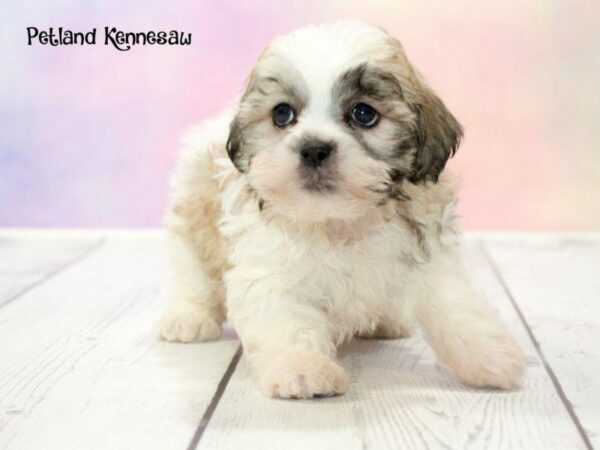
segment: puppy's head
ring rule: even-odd
[[[405,179],[413,183],[436,182],[448,158],[455,152],[462,134],[461,126],[409,63],[399,42],[378,28],[355,22],[340,23],[308,27],[277,39],[264,51],[252,73],[231,127],[227,148],[230,157],[237,169],[246,174],[252,187],[281,214],[297,220],[318,221],[334,218],[347,220],[360,217],[392,197],[400,194],[399,185]]]

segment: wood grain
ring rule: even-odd
[[[475,281],[495,305],[526,350],[529,369],[524,388],[514,392],[476,390],[462,386],[447,369],[438,365],[427,345],[418,337],[395,341],[353,341],[341,350],[341,363],[349,372],[352,384],[348,393],[343,397],[306,401],[270,400],[262,397],[253,384],[246,360],[242,359],[225,392],[198,447],[232,449],[252,447],[264,449],[342,449],[453,448],[509,448],[513,449],[586,448],[558,395],[514,309],[475,241],[467,245],[467,262]]]
[[[237,342],[231,336],[215,343],[182,345],[158,342],[155,326],[158,312],[167,302],[166,261],[160,239],[109,238],[103,246],[91,255],[26,294],[0,312],[0,448],[11,449],[37,448],[54,449],[158,449],[185,448],[194,434],[200,419],[237,347]]]
[[[591,446],[600,448],[600,240],[593,238],[564,238],[551,236],[544,239],[529,240],[508,238],[487,240],[486,245],[491,256],[524,318],[539,344],[540,349],[565,396],[567,405],[571,407],[576,418],[581,424],[583,434],[587,435]]]
[[[0,307],[14,300],[25,291],[45,281],[92,251],[101,244],[101,237],[87,237],[63,239],[58,238],[50,239],[42,239],[31,236],[8,237],[0,233]]]
[[[308,401],[267,400],[256,390],[244,357],[236,367],[230,365],[239,343],[230,329],[220,342],[186,345],[158,342],[154,325],[170,294],[166,259],[162,248],[161,233],[97,232],[57,236],[0,235],[0,300],[18,294],[18,299],[0,309],[0,449],[105,449],[110,448],[185,449],[196,435],[200,448],[321,449],[451,448],[570,449],[587,447],[568,409],[582,425],[584,436],[599,448],[600,382],[595,370],[600,364],[600,353],[595,347],[600,340],[600,239],[583,235],[560,238],[550,234],[493,237],[480,235],[466,241],[466,260],[476,284],[488,295],[526,350],[529,370],[524,387],[516,392],[480,391],[462,386],[447,369],[438,365],[427,345],[418,337],[395,341],[357,340],[341,348],[340,357],[352,380],[350,391],[343,397]],[[565,398],[561,399],[549,371],[555,375]],[[230,366],[232,374],[228,384],[222,376]],[[517,305],[529,330],[522,323],[512,303]],[[109,236],[102,245],[97,245],[101,236]]]

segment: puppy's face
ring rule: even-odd
[[[409,64],[399,43],[380,29],[356,22],[342,22],[334,24],[305,28],[276,40],[263,52],[253,72],[232,125],[227,147],[230,158],[238,169],[247,175],[253,190],[280,213],[292,219],[308,221],[320,221],[332,218],[348,220],[365,215],[392,197],[401,195],[400,184],[405,178],[411,182],[436,181],[448,158],[455,151],[462,133],[460,125]]]

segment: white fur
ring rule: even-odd
[[[338,344],[354,335],[403,336],[412,326],[418,326],[437,354],[466,384],[509,389],[519,385],[524,371],[523,355],[494,311],[468,281],[457,252],[459,232],[454,219],[455,194],[451,181],[443,175],[438,183],[404,184],[403,189],[412,200],[402,205],[409,217],[418,218],[427,246],[422,243],[409,223],[398,213],[398,205],[394,203],[373,207],[373,200],[349,186],[338,196],[321,198],[319,193],[304,193],[294,186],[293,154],[284,155],[270,168],[268,152],[258,153],[251,163],[266,166],[247,175],[239,173],[228,158],[225,145],[234,111],[191,131],[174,177],[172,205],[165,221],[170,237],[175,280],[175,301],[163,319],[161,334],[166,340],[185,342],[218,338],[226,310],[242,341],[246,355],[254,368],[265,394],[287,398],[303,398],[344,393],[348,382],[344,371],[334,360]],[[310,90],[323,94],[340,66],[345,66],[355,53],[340,46],[338,58],[329,66],[314,68],[313,78],[305,77]],[[363,158],[354,150],[343,156],[359,167],[373,166],[349,177],[348,185],[381,170],[375,161]],[[302,62],[311,60],[302,53],[303,45],[294,39],[283,51]],[[271,193],[276,207],[259,211],[256,192],[269,201]],[[310,105],[313,116],[330,105]]]

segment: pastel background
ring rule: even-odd
[[[190,125],[216,114],[237,94],[261,49],[275,36],[305,24],[356,17],[382,26],[402,40],[409,56],[465,126],[467,136],[455,158],[447,166],[463,180],[460,212],[466,229],[591,229],[600,227],[600,4],[594,0],[403,1],[256,1],[198,0],[91,1],[0,1],[0,226],[61,227],[123,227],[158,226],[166,203],[168,174],[175,162],[181,133]],[[137,47],[122,53],[111,47],[27,47],[26,26],[63,27],[79,31],[108,25],[131,31],[182,29],[193,33],[192,47]]]

